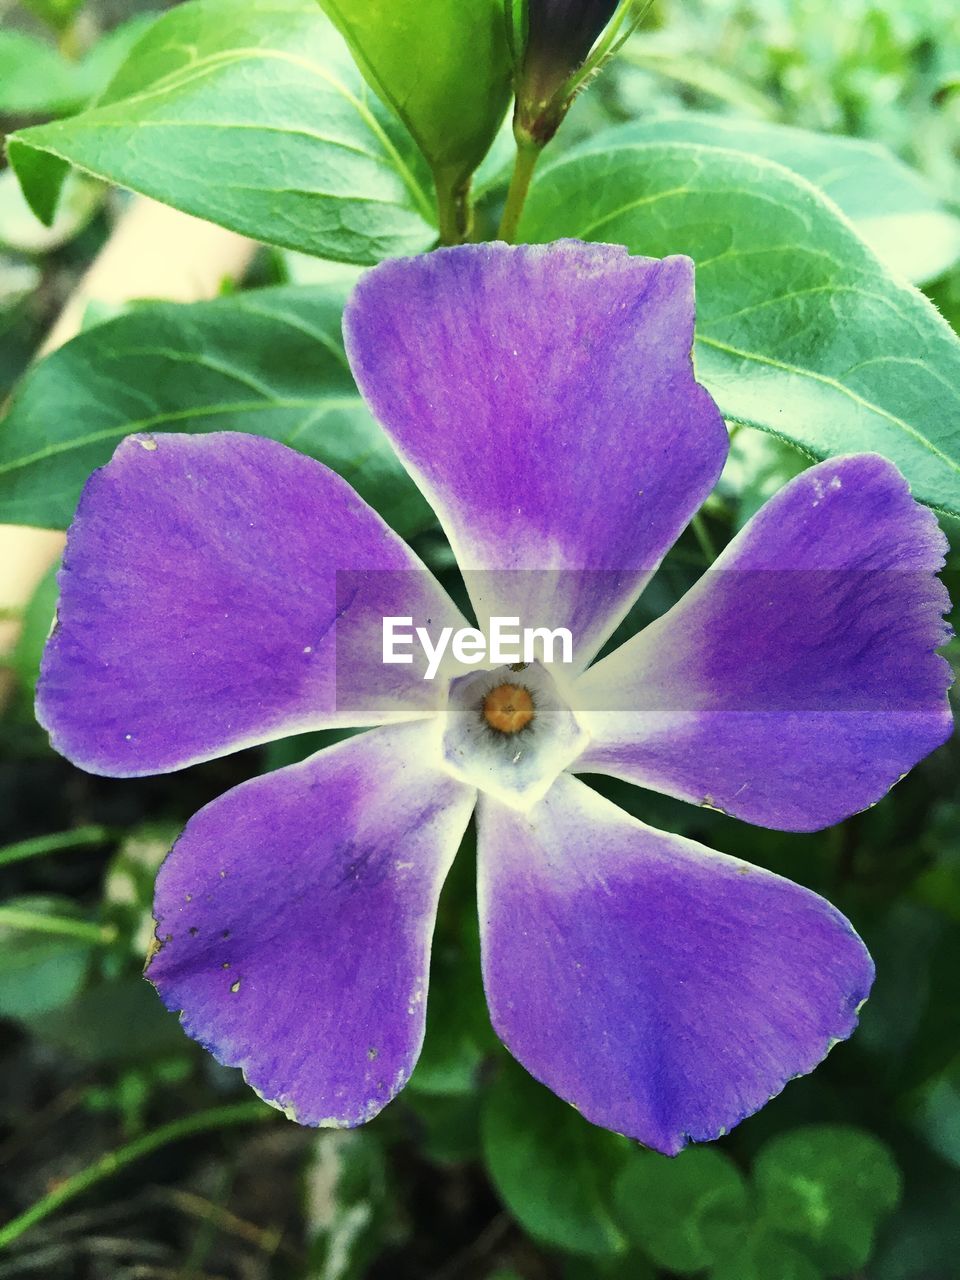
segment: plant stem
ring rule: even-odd
[[[451,179],[449,175],[437,170],[434,175],[439,231],[441,244],[446,246],[462,244],[466,241],[470,233],[472,222],[472,207],[470,197],[470,177],[465,180],[458,177]]]
[[[702,516],[698,513],[692,518],[691,527],[708,565],[712,565],[717,557],[717,550],[712,537]]]
[[[100,1158],[84,1169],[61,1182],[56,1188],[0,1229],[0,1249],[8,1246],[33,1226],[91,1187],[113,1175],[137,1160],[169,1144],[202,1132],[265,1119],[274,1113],[260,1101],[213,1108],[168,1124]]]
[[[21,860],[78,847],[106,843],[114,837],[109,828],[99,825],[88,825],[66,831],[28,839],[0,848],[0,866],[4,866]]]
[[[529,139],[518,137],[516,158],[512,177],[498,234],[498,239],[514,244],[521,216],[532,179],[542,148]]]
[[[58,936],[73,937],[99,945],[106,945],[114,940],[117,931],[111,926],[103,926],[69,917],[58,916],[25,910],[15,907],[0,906],[0,927],[22,930]]]

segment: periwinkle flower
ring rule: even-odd
[[[131,436],[88,482],[68,537],[58,621],[44,660],[37,710],[56,747],[88,771],[125,776],[167,771],[304,729],[382,722],[299,763],[237,786],[192,818],[158,874],[157,943],[147,974],[188,1032],[302,1124],[352,1126],[370,1119],[404,1086],[422,1047],[432,931],[440,889],[471,815],[476,809],[483,977],[494,1029],[525,1068],[592,1120],[667,1153],[726,1132],[851,1034],[874,971],[853,927],[821,897],[778,876],[638,822],[575,775],[601,772],[778,830],[815,831],[871,804],[950,733],[944,589],[936,578],[946,542],[893,464],[869,454],[817,464],[773,496],[684,600],[607,656],[592,661],[716,481],[728,450],[722,417],[692,372],[693,278],[689,260],[631,258],[622,248],[566,242],[547,247],[470,246],[380,265],[361,281],[346,311],[347,352],[363,394],[439,517],[471,589],[480,629],[492,615],[570,628],[574,660],[495,670],[476,666],[423,680],[423,662],[382,663],[381,618],[401,614],[434,631],[465,620],[404,543],[332,471],[278,443],[238,434]]]

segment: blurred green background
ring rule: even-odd
[[[470,835],[444,892],[435,946],[426,1049],[408,1090],[363,1131],[314,1133],[286,1122],[186,1038],[139,975],[149,937],[153,873],[175,835],[196,808],[244,778],[302,757],[322,740],[291,740],[169,777],[123,782],[86,776],[52,753],[31,715],[32,688],[56,593],[49,577],[25,612],[21,640],[9,660],[0,732],[0,1223],[34,1206],[63,1205],[0,1251],[0,1280],[16,1276],[256,1280],[260,1277],[318,1277],[324,1280],[635,1280],[696,1274],[716,1280],[959,1280],[960,1270],[960,756],[955,739],[918,768],[877,807],[828,832],[804,837],[764,831],[596,778],[595,784],[644,819],[775,870],[826,895],[853,920],[877,960],[878,981],[855,1038],[724,1140],[668,1160],[592,1127],[528,1078],[497,1044],[487,1021],[480,982]],[[960,202],[960,21],[955,0],[658,0],[611,70],[576,104],[557,149],[607,124],[665,111],[705,110],[738,121],[769,121],[881,140],[920,171],[948,208]],[[0,131],[75,111],[105,84],[149,12],[123,0],[0,0]],[[0,169],[0,399],[5,397],[115,221],[125,197],[80,181],[50,232],[28,217],[10,171]],[[685,535],[645,596],[638,622],[665,609],[708,564],[703,535],[720,547],[763,499],[805,464],[788,447],[744,428],[699,537]],[[262,250],[247,285],[304,279],[315,269],[294,254]],[[960,269],[925,287],[955,326],[960,322]],[[442,576],[450,566],[441,537],[428,531],[416,547]],[[960,528],[953,524],[949,586],[960,595]]]

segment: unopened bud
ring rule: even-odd
[[[555,101],[566,83],[584,63],[598,38],[618,7],[618,0],[528,0],[528,35],[518,84],[518,123],[534,141],[547,142],[559,125],[568,103]]]

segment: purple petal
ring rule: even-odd
[[[649,829],[569,775],[564,775],[536,808],[523,815],[482,797],[479,812],[480,907],[485,985],[494,1028],[525,1068],[595,1123],[627,1135],[667,1154],[676,1154],[686,1142],[715,1139],[764,1104],[793,1077],[813,1070],[837,1040],[850,1036],[874,975],[869,955],[849,923],[822,898],[779,877],[683,839]]]
[[[424,682],[418,664],[384,666],[381,659],[381,620],[384,613],[461,626],[461,617],[405,545],[342,479],[319,463],[272,441],[238,433],[134,436],[122,441],[109,464],[90,476],[68,536],[56,630],[47,645],[36,710],[56,749],[89,771],[125,776],[168,770],[300,730],[339,724],[366,724],[431,710],[441,692],[438,682]]]
[[[321,752],[307,761],[244,783],[197,813],[159,871],[155,904],[159,945],[147,972],[168,1009],[181,1010],[184,1028],[226,1065],[241,1067],[251,1087],[303,1124],[350,1127],[370,1119],[404,1086],[422,1046],[432,932],[440,890],[470,816],[475,792],[419,762],[435,747],[435,726],[419,724],[376,729]]]
[[[894,783],[950,735],[952,724],[948,702],[949,666],[935,651],[950,635],[941,615],[950,607],[946,590],[934,575],[943,564],[946,542],[932,514],[911,499],[906,481],[892,464],[872,454],[823,462],[786,485],[748,524],[703,579],[676,607],[586,674],[578,684],[578,706],[591,708],[590,725],[596,738],[576,764],[577,772],[605,772],[772,828],[810,831],[836,822],[878,801]]]
[[[583,665],[609,633],[713,485],[726,456],[728,435],[709,395],[694,382],[691,357],[694,311],[692,263],[681,256],[660,261],[630,257],[623,248],[566,241],[548,246],[472,245],[381,265],[362,279],[344,315],[347,349],[360,388],[443,523],[462,569],[496,571],[496,582],[485,587],[468,580],[482,627],[490,614],[522,617],[526,625],[569,626]],[[540,589],[520,570],[552,571]]]

